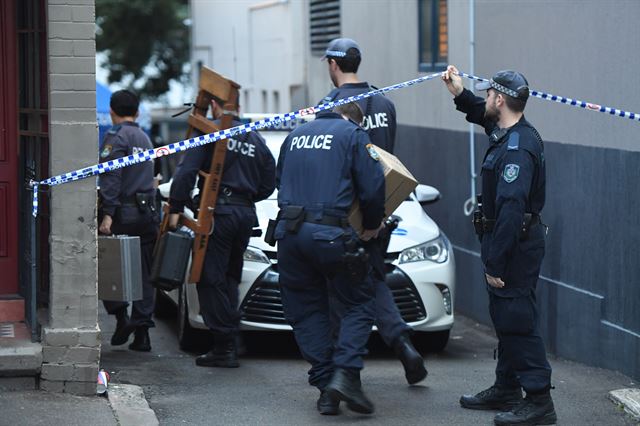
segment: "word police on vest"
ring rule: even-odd
[[[227,144],[227,149],[241,154],[250,157],[255,157],[255,145],[245,142],[238,141],[232,138],[229,138]]]
[[[362,126],[364,130],[366,130],[383,127],[388,127],[388,122],[387,113],[382,112],[371,115],[366,116],[363,121]]]
[[[299,149],[321,149],[330,150],[333,136],[332,134],[327,135],[316,135],[311,139],[311,135],[305,135],[292,138],[290,150],[291,152],[294,148]]]

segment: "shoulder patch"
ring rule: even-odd
[[[507,164],[504,169],[503,176],[504,180],[508,183],[512,183],[513,182],[517,179],[519,174],[520,166],[515,164]]]
[[[100,157],[103,158],[107,158],[111,153],[113,148],[111,144],[105,144],[100,154]]]
[[[520,137],[519,133],[514,131],[509,136],[507,147],[507,150],[518,150],[519,148],[520,141]]]
[[[376,149],[375,145],[371,144],[367,144],[366,147],[367,151],[369,155],[373,160],[378,161],[380,160],[380,156]]]

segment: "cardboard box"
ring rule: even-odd
[[[418,182],[398,158],[391,154],[376,146],[372,145],[367,148],[374,151],[374,155],[378,153],[379,161],[382,166],[385,179],[385,215],[388,216],[392,214],[417,186]],[[359,233],[363,232],[362,221],[362,216],[359,207],[359,202],[356,200],[353,204],[348,218],[352,227]]]

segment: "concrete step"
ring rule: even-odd
[[[0,324],[0,377],[15,377],[38,376],[40,372],[42,361],[42,347],[40,343],[31,342],[31,333],[24,322],[4,322]]]
[[[17,295],[0,295],[0,323],[5,322],[13,322],[24,321],[25,317],[24,300],[23,298]]]

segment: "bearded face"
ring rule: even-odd
[[[498,96],[494,89],[489,89],[487,92],[485,111],[484,118],[487,120],[494,122],[498,122],[500,118],[500,111],[497,106],[497,100]]]

